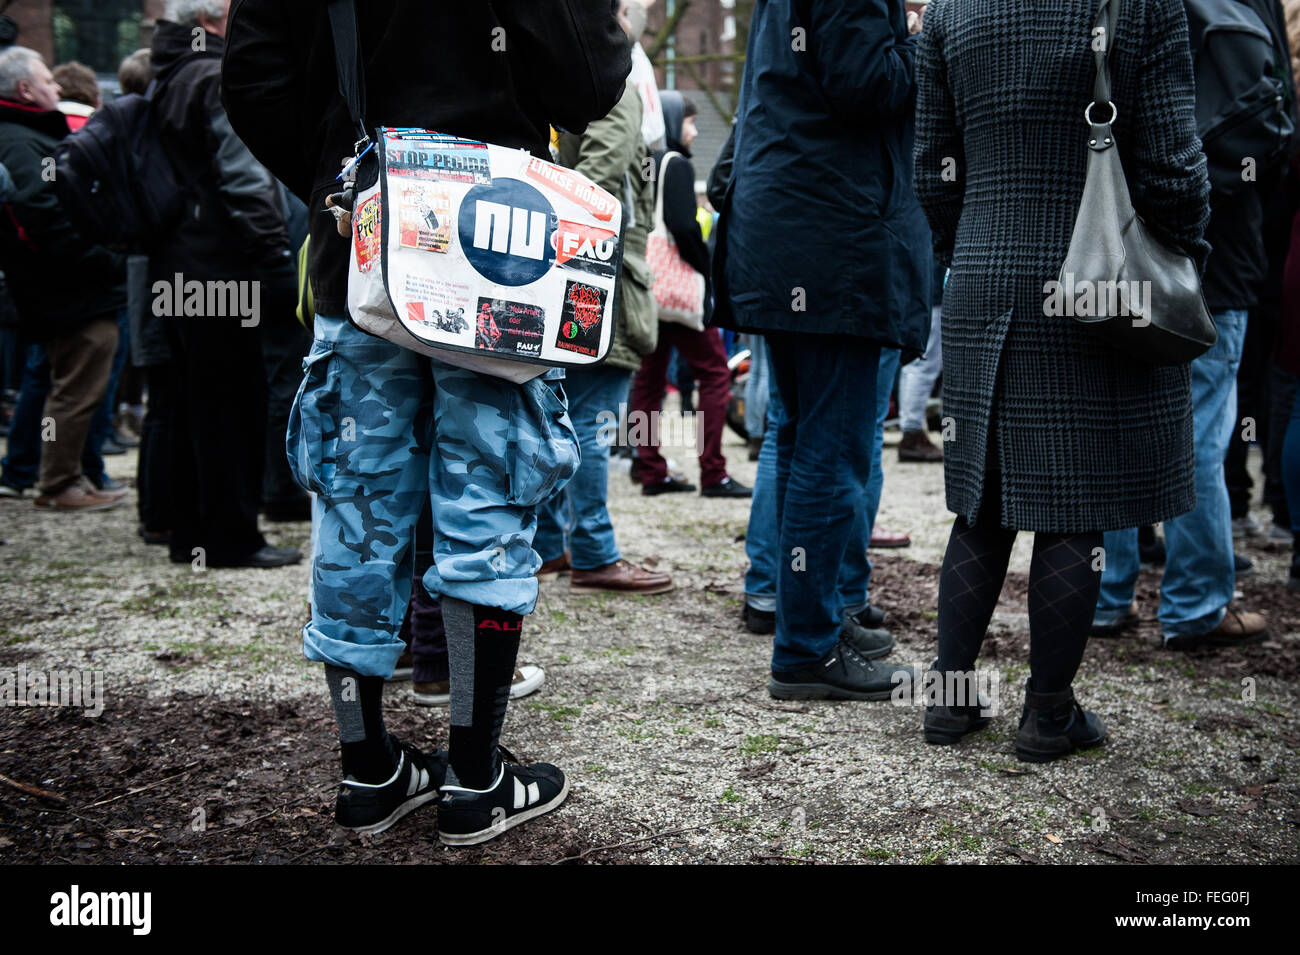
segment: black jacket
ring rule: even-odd
[[[609,0],[482,0],[439,4],[424,0],[366,0],[357,6],[369,126],[416,126],[526,149],[548,160],[549,124],[576,132],[611,110],[622,94],[630,63],[629,46],[611,11]],[[234,127],[256,156],[309,206],[311,233],[309,270],[318,313],[343,315],[346,308],[347,239],[340,237],[324,203],[344,159],[352,155],[355,136],[338,84],[326,4],[318,0],[236,0],[231,12],[223,77],[223,100]]]
[[[165,144],[190,195],[185,215],[170,240],[160,243],[150,258],[150,279],[171,279],[176,272],[201,280],[269,280],[292,283],[293,268],[278,185],[237,137],[221,104],[220,81],[223,39],[212,34],[203,34],[203,49],[195,51],[193,30],[168,21],[158,21],[153,37],[152,63],[158,87],[154,97],[155,115]]]
[[[1211,247],[1202,285],[1210,311],[1251,308],[1259,303],[1265,287],[1269,268],[1269,258],[1265,243],[1265,200],[1277,192],[1286,172],[1286,162],[1279,162],[1275,168],[1260,170],[1254,183],[1229,196],[1223,195],[1216,190],[1211,193],[1211,218],[1204,237]],[[1285,20],[1279,0],[1238,0],[1257,14],[1273,35],[1280,61],[1285,71],[1286,89],[1294,89]],[[1287,106],[1298,126],[1300,121],[1294,97]]]
[[[916,39],[908,35],[903,0],[772,0],[756,6],[750,28],[734,144],[734,173],[720,215],[714,270],[717,285],[715,323],[735,330],[854,336],[919,353],[925,350],[929,328],[930,235],[911,185]]]
[[[66,120],[61,112],[37,110],[21,104],[0,101],[0,162],[13,178],[15,192],[0,214],[0,265],[19,315],[21,332],[25,340],[43,341],[64,335],[89,321],[114,316],[125,304],[125,271],[123,257],[83,239],[63,213],[47,175],[47,159],[54,156],[57,144],[68,132]]]

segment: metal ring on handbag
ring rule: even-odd
[[[1102,125],[1109,125],[1114,123],[1117,117],[1118,111],[1114,102],[1110,100],[1109,104],[1112,110],[1112,116]],[[1089,114],[1093,106],[1097,105],[1095,101],[1089,103],[1085,109],[1084,116],[1089,125],[1096,125]]]

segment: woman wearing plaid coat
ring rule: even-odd
[[[932,229],[937,256],[952,268],[943,297],[945,473],[948,506],[957,516],[940,576],[938,671],[971,673],[1003,582],[1016,530],[1036,532],[1030,578],[1031,674],[1016,747],[1021,759],[1042,761],[1104,741],[1102,720],[1077,706],[1071,688],[1093,616],[1103,563],[1102,531],[1158,522],[1193,508],[1193,421],[1188,366],[1150,367],[1117,352],[1072,318],[1047,315],[1045,284],[1056,279],[1067,251],[1085,180],[1087,127],[1082,117],[1091,97],[1095,66],[1091,32],[1100,0],[935,0],[926,9],[919,53],[915,186]],[[1208,181],[1194,120],[1194,81],[1182,0],[1123,0],[1110,54],[1116,135],[1136,209],[1159,239],[1192,255],[1202,267],[1209,249],[1202,237],[1208,218]],[[986,722],[976,699],[945,698],[926,710],[926,733],[931,742],[951,743]]]

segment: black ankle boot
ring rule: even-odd
[[[1096,714],[1084,711],[1074,698],[1072,689],[1049,693],[1039,693],[1031,690],[1027,681],[1024,707],[1015,741],[1016,755],[1023,762],[1048,762],[1067,755],[1076,749],[1100,745],[1106,738],[1105,724]]]
[[[993,709],[992,702],[972,687],[968,687],[968,697],[973,695],[975,701],[946,699],[944,683],[944,674],[937,670],[938,664],[936,659],[926,674],[922,692],[927,694],[923,723],[925,740],[929,743],[937,745],[952,745],[958,743],[967,734],[983,729],[988,723]],[[933,704],[929,702],[932,694],[935,700]]]

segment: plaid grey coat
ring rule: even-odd
[[[1189,366],[1155,367],[1129,360],[1070,317],[1045,317],[1044,284],[1056,279],[1066,254],[1085,179],[1087,126],[1083,119],[1095,75],[1090,35],[1097,0],[933,0],[926,12],[920,46],[915,186],[933,231],[936,253],[952,267],[943,298],[943,407],[949,429],[945,446],[945,478],[948,509],[974,521],[988,481],[999,481],[1002,526],[1067,534],[1130,527],[1183,514],[1195,505],[1192,449],[1193,427]],[[1114,129],[1136,209],[1157,236],[1204,262],[1209,186],[1194,121],[1194,81],[1182,0],[1123,0],[1110,60],[1117,117]]]

